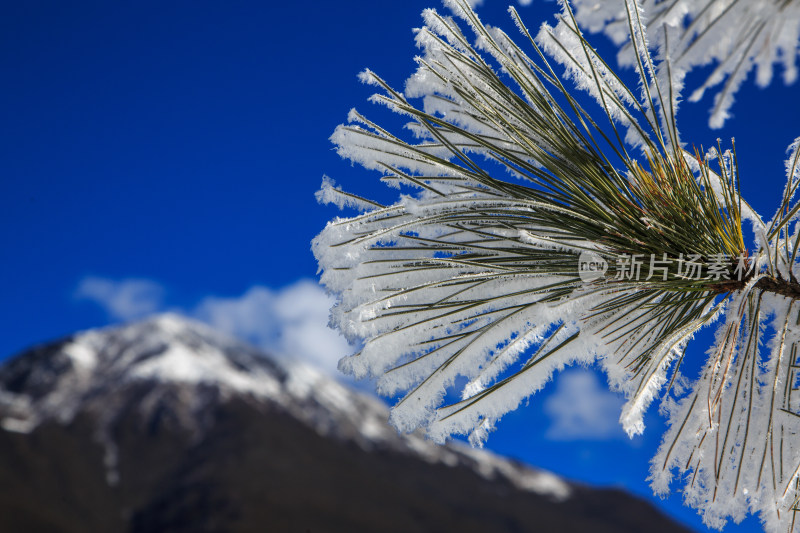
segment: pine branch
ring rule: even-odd
[[[357,377],[374,376],[383,395],[405,394],[392,410],[391,422],[406,432],[422,426],[438,442],[458,432],[480,445],[503,414],[514,409],[567,364],[601,364],[612,387],[627,395],[620,421],[631,435],[644,431],[643,413],[665,387],[678,396],[665,398],[671,425],[651,472],[654,490],[666,492],[675,470],[687,479],[687,502],[701,509],[706,522],[717,527],[747,511],[760,512],[772,529],[791,527],[791,510],[800,496],[800,445],[791,437],[800,433],[800,403],[797,353],[800,342],[797,253],[800,248],[800,203],[794,197],[800,182],[800,138],[790,148],[786,186],[775,216],[766,225],[739,194],[736,151],[687,152],[680,148],[669,60],[655,61],[649,54],[643,15],[636,0],[625,0],[626,18],[638,64],[640,91],[631,91],[584,39],[568,4],[554,27],[545,25],[534,38],[512,7],[511,15],[534,53],[528,55],[501,30],[485,27],[463,0],[448,1],[456,17],[475,34],[473,46],[456,20],[427,9],[416,39],[423,53],[404,95],[369,70],[361,78],[383,91],[372,99],[409,119],[410,141],[352,111],[351,124],[337,128],[332,138],[342,156],[382,173],[382,179],[415,192],[387,207],[342,191],[326,180],[318,198],[366,210],[362,215],[330,222],[312,245],[322,272],[321,281],[338,299],[330,320],[349,340],[364,342],[362,351],[341,361],[340,369]],[[679,373],[690,339],[700,328],[718,320],[717,336],[699,380],[689,384]],[[747,219],[757,239],[749,255],[742,227]],[[572,84],[592,96],[601,110],[591,112]],[[566,67],[564,76],[557,73],[552,59]]]

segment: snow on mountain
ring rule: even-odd
[[[518,488],[561,501],[569,498],[574,489],[554,474],[535,470],[486,452],[455,443],[443,446],[433,444],[417,434],[400,435],[387,424],[388,410],[384,403],[335,380],[309,365],[280,365],[255,348],[218,333],[207,326],[174,314],[163,314],[138,323],[83,332],[54,343],[38,346],[6,362],[0,369],[0,427],[10,432],[29,433],[49,419],[68,425],[80,414],[88,414],[96,418],[96,439],[105,448],[106,479],[112,485],[120,481],[116,466],[116,446],[110,426],[120,414],[134,410],[145,420],[163,416],[200,439],[206,429],[209,406],[236,397],[264,408],[283,410],[313,428],[318,434],[355,443],[365,451],[389,450],[447,466],[466,465],[486,479],[505,479]]]
[[[173,314],[165,314],[149,320],[122,327],[86,331],[56,343],[37,347],[26,354],[9,362],[0,371],[3,399],[9,410],[0,423],[5,430],[29,432],[46,419],[55,418],[64,423],[69,423],[81,409],[108,408],[97,401],[122,387],[143,382],[164,382],[183,386],[192,385],[214,386],[223,394],[238,392],[282,402],[281,381],[283,375],[279,368],[252,348],[222,336],[202,324],[190,322]]]

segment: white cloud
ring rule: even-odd
[[[211,325],[217,329],[260,346],[270,345],[279,332],[280,326],[274,320],[275,295],[270,289],[259,286],[254,286],[239,297],[207,297],[199,304],[191,315]]]
[[[564,372],[556,378],[556,391],[545,401],[544,410],[552,422],[546,433],[546,437],[553,440],[602,440],[623,437],[625,436],[618,422],[623,399],[603,386],[594,372],[583,369],[572,369]]]
[[[334,302],[317,283],[310,280],[301,280],[275,291],[263,286],[253,286],[241,295],[232,297],[208,296],[190,311],[176,311],[207,323],[216,329],[248,342],[283,360],[309,363],[331,375],[341,377],[337,369],[339,359],[355,351],[339,333],[327,327],[329,311]],[[156,282],[144,279],[125,279],[119,280],[90,276],[80,282],[75,292],[76,299],[92,301],[102,307],[112,319],[128,321],[168,310],[163,301],[164,288]]]
[[[102,307],[111,318],[122,320],[132,320],[151,314],[161,309],[163,298],[163,288],[158,284],[149,280],[132,278],[117,280],[92,276],[88,276],[80,282],[74,294],[75,298],[81,300],[90,300]]]
[[[283,359],[309,363],[333,375],[338,375],[337,366],[338,360],[354,351],[339,333],[327,327],[329,310],[334,302],[317,283],[309,280],[302,280],[276,291],[260,286],[254,286],[241,296],[228,298],[210,297],[203,300],[191,314],[220,330],[253,343]]]

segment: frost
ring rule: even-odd
[[[738,193],[736,160],[728,150],[693,155],[682,149],[675,116],[685,72],[703,56],[690,47],[706,45],[699,28],[708,17],[725,20],[716,3],[699,15],[678,0],[643,4],[658,7],[647,18],[640,2],[628,0],[620,4],[640,84],[635,92],[625,86],[581,35],[575,20],[598,30],[619,14],[612,2],[597,3],[596,13],[587,19],[588,0],[580,2],[576,20],[567,3],[554,26],[544,25],[534,37],[511,7],[517,28],[537,54],[529,55],[500,29],[486,27],[463,0],[447,0],[454,18],[427,9],[415,38],[422,54],[402,93],[368,70],[361,79],[383,90],[371,100],[410,120],[402,138],[354,111],[331,138],[341,156],[381,173],[381,179],[404,190],[391,206],[372,206],[361,215],[332,220],[311,243],[325,287],[338,298],[329,322],[350,340],[364,343],[361,352],[340,360],[339,369],[358,378],[375,377],[380,394],[401,397],[391,411],[390,421],[404,433],[422,429],[437,443],[459,433],[480,447],[505,414],[517,408],[569,365],[597,365],[607,375],[610,388],[625,395],[619,423],[631,436],[644,431],[644,413],[658,397],[671,425],[651,467],[653,490],[665,494],[675,476],[682,484],[687,504],[698,508],[707,524],[715,528],[758,512],[770,529],[790,529],[800,487],[800,402],[797,354],[800,341],[800,308],[795,300],[800,242],[800,203],[795,194],[800,182],[800,139],[789,147],[786,188],[777,214],[766,223]],[[661,278],[634,279],[623,270],[632,253],[651,258],[691,254],[708,267],[715,255],[737,257],[749,250],[746,278],[694,278],[679,270]],[[679,370],[695,332],[714,323],[717,335],[700,376],[692,383]],[[607,134],[573,96],[575,90],[588,92],[614,126],[614,135]],[[578,260],[588,251],[608,275],[585,281]],[[753,225],[756,242],[745,244],[741,226],[744,219]],[[323,182],[323,198],[341,193],[331,182]],[[640,149],[639,161],[628,156],[631,147]],[[548,59],[564,67],[561,76]],[[718,31],[714,21],[702,31]]]
[[[381,205],[352,194],[344,192],[340,188],[336,187],[335,182],[327,176],[323,176],[322,184],[320,189],[315,195],[318,202],[322,204],[332,204],[342,209],[347,207],[365,211],[381,207]]]
[[[800,2],[793,0],[644,0],[640,3],[649,17],[653,50],[670,57],[672,75],[676,94],[680,92],[684,75],[693,69],[712,64],[714,69],[700,86],[693,88],[688,100],[699,101],[707,90],[720,86],[715,95],[710,113],[709,126],[720,129],[729,116],[736,92],[752,71],[756,70],[755,82],[759,87],[766,87],[772,81],[775,65],[782,66],[784,83],[791,84],[797,80],[797,57],[800,52]],[[618,59],[621,65],[634,66],[635,60],[630,43],[630,33],[624,0],[573,0],[579,24],[593,32],[602,31],[621,47]]]

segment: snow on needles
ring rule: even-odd
[[[619,422],[630,435],[644,431],[643,412],[660,396],[671,425],[650,470],[654,491],[667,492],[673,480],[681,481],[686,499],[713,528],[757,511],[770,530],[791,530],[800,491],[800,379],[797,360],[800,338],[798,189],[798,142],[790,146],[786,187],[779,210],[768,224],[738,195],[738,171],[731,153],[690,154],[682,149],[675,118],[679,85],[687,68],[715,58],[723,61],[716,75],[726,77],[735,61],[758,65],[760,75],[780,55],[789,73],[794,64],[797,2],[645,2],[656,34],[648,39],[645,14],[638,0],[620,2],[626,30],[635,33],[630,57],[641,79],[635,92],[624,86],[584,38],[576,21],[598,30],[620,15],[613,2],[580,1],[577,19],[566,2],[556,27],[544,26],[534,39],[514,9],[510,13],[534,54],[530,55],[499,28],[486,28],[465,0],[446,0],[454,18],[427,9],[415,38],[421,53],[403,92],[368,70],[360,78],[382,91],[369,99],[409,119],[410,141],[393,134],[355,110],[331,138],[341,156],[380,172],[382,180],[405,191],[392,206],[368,205],[325,180],[318,199],[363,211],[360,215],[332,220],[312,243],[324,286],[337,298],[330,320],[349,340],[363,342],[363,350],[340,361],[339,369],[358,378],[373,376],[382,395],[403,395],[391,411],[390,422],[406,433],[422,427],[435,442],[461,433],[480,446],[504,414],[516,408],[566,366],[600,364],[612,389],[626,396]],[[714,322],[717,334],[699,378],[691,383],[678,372],[694,333]],[[745,17],[754,47],[745,51],[723,38],[706,51],[708,35]],[[719,96],[712,120],[722,121],[740,77],[732,74]],[[575,90],[589,92],[603,111],[594,117],[576,101]],[[602,274],[587,280],[579,263],[585,253]],[[757,240],[746,245],[742,222],[751,221]],[[657,259],[668,264],[662,276],[652,276]],[[707,276],[691,275],[687,265],[694,262]],[[632,255],[645,262],[633,277]],[[674,32],[687,17],[692,21],[682,35]],[[787,26],[769,29],[779,15]],[[767,48],[773,29],[782,37]],[[596,124],[614,123],[612,135]]]
[[[643,10],[648,16],[653,49],[669,54],[674,79],[682,79],[684,74],[697,67],[714,64],[713,70],[699,86],[693,88],[688,97],[690,101],[699,101],[706,92],[718,86],[710,112],[709,125],[719,129],[729,117],[735,94],[752,70],[756,70],[755,82],[759,87],[766,87],[772,81],[775,66],[780,65],[783,71],[783,81],[788,85],[797,80],[797,60],[800,53],[800,0],[641,0]],[[578,23],[592,32],[602,31],[621,47],[618,59],[621,65],[634,66],[635,58],[631,51],[628,20],[623,0],[573,0]]]

